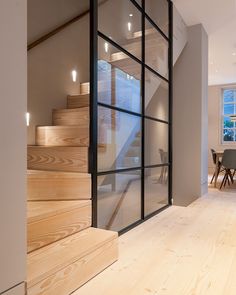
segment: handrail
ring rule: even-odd
[[[48,33],[39,38],[31,43],[27,46],[27,51],[28,51],[32,49],[38,45],[42,43],[53,36],[60,32],[69,26],[76,22],[89,13],[90,9],[88,9],[70,20],[59,26]],[[109,0],[104,0],[99,3],[99,6],[103,4]]]

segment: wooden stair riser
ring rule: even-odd
[[[70,265],[57,272],[46,279],[45,279],[28,289],[28,295],[66,295],[70,294],[102,271],[118,259],[118,239],[113,239],[95,250],[84,257],[79,259]]]
[[[123,162],[124,167],[137,167],[141,165],[141,157],[124,157],[124,164]]]
[[[91,93],[90,92],[90,83],[88,82],[84,82],[86,83],[81,83],[80,86],[80,94],[82,95]]]
[[[60,212],[54,215],[52,214],[47,217],[42,216],[42,219],[34,221],[29,222],[27,227],[28,239],[28,252],[30,252],[52,243],[57,241],[91,226],[91,201],[78,201],[75,203],[82,202],[82,206],[74,206],[78,207],[61,213]],[[54,206],[48,202],[28,202],[29,206],[35,207],[34,205],[38,206],[38,203],[42,203],[44,204],[41,209],[43,214],[43,211],[46,203],[46,206]],[[60,201],[57,203],[66,203]],[[71,204],[71,201],[66,202]]]
[[[85,82],[87,83],[81,83],[80,86],[80,95],[88,95],[90,92],[90,82]],[[106,91],[107,89],[107,83],[108,85],[107,81],[98,81],[98,89],[101,91]],[[113,72],[114,74],[114,71]]]
[[[130,146],[129,149],[126,154],[126,157],[141,157],[141,147],[137,146]]]
[[[89,127],[87,126],[82,127],[78,126],[41,126],[36,128],[36,145],[41,146],[88,146],[89,144]]]
[[[67,96],[67,108],[69,109],[73,109],[80,108],[89,107],[90,103],[90,95],[88,94],[84,94],[86,95],[79,95]]]
[[[81,127],[86,127],[88,128],[90,123],[89,116],[89,107],[83,107],[75,109],[53,110],[52,119],[52,121],[53,125],[62,126],[70,126],[77,125]]]
[[[77,173],[53,172],[49,171],[28,171],[27,180],[28,196],[28,200],[33,201],[58,200],[85,200],[91,198],[91,177],[89,174]]]
[[[32,146],[28,146],[28,169],[35,170],[57,171],[70,172],[77,172],[88,173],[88,147],[46,147]]]

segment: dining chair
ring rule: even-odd
[[[218,174],[219,175],[219,173],[223,172],[225,170],[223,169],[222,168],[222,163],[219,161],[218,165],[219,169],[218,170],[216,175],[215,171],[210,182],[210,184],[212,184],[215,178],[215,176],[216,178]],[[215,166],[216,164],[216,151],[213,149],[211,149],[212,159]]]
[[[234,180],[234,176],[236,169],[236,149],[226,149],[224,152],[222,160],[222,166],[223,166],[225,170],[225,174],[221,183],[220,189],[228,183],[230,186],[230,180],[233,184]],[[233,169],[233,174],[232,172]]]

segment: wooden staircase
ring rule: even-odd
[[[70,294],[97,274],[117,260],[118,254],[118,234],[114,232],[92,228],[91,211],[92,204],[91,197],[91,178],[88,172],[89,124],[89,83],[83,83],[81,87],[81,95],[67,97],[67,109],[52,111],[52,126],[36,126],[35,146],[28,146],[28,219],[27,223],[28,241],[28,256],[27,295],[66,295]]]

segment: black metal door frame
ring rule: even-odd
[[[142,0],[142,6],[139,6],[135,0],[126,0],[133,3],[142,14],[142,60],[140,60],[127,51],[118,44],[102,33],[98,31],[98,0],[90,0],[90,137],[89,160],[89,172],[91,173],[92,181],[92,223],[93,227],[98,227],[98,211],[97,178],[100,175],[137,170],[141,170],[141,219],[118,232],[121,234],[144,222],[155,215],[172,205],[173,201],[172,196],[172,124],[173,92],[173,4],[171,0],[166,0],[169,5],[169,36],[166,36],[153,20],[149,17],[145,11],[145,0]],[[119,169],[112,171],[98,172],[97,157],[98,115],[98,105],[105,105],[99,102],[97,92],[98,88],[97,81],[98,77],[97,73],[98,53],[98,37],[102,37],[103,39],[123,52],[141,65],[141,75],[142,79],[141,84],[142,108],[142,113],[140,114],[115,107],[106,105],[108,108],[141,117],[142,128],[141,129],[142,136],[141,140],[142,144],[141,149],[141,167]],[[154,74],[169,84],[169,120],[165,121],[150,117],[145,115],[145,69],[147,69]],[[151,120],[168,124],[168,147],[169,159],[168,163],[156,165],[145,166],[145,119],[151,119]],[[145,215],[145,169],[150,168],[162,167],[167,165],[169,170],[168,177],[168,204],[160,209],[146,216]],[[148,20],[159,33],[167,40],[169,45],[168,64],[169,79],[168,80],[146,64],[145,63],[145,20]]]

